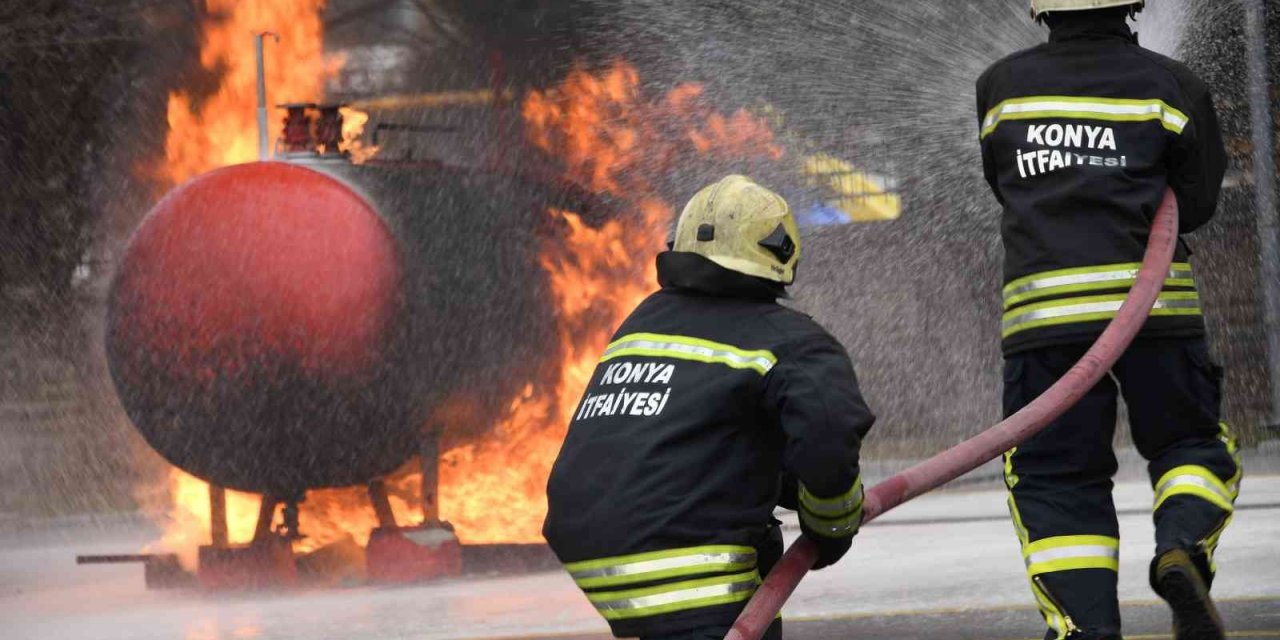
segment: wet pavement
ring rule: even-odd
[[[11,534],[0,538],[0,637],[8,639],[234,640],[317,640],[357,638],[367,640],[472,640],[486,638],[606,638],[606,628],[566,576],[558,572],[480,579],[459,579],[411,587],[311,589],[279,593],[208,594],[195,591],[146,591],[139,565],[75,566],[75,554],[134,552],[155,532],[127,521]],[[842,638],[980,638],[994,640],[1038,637],[1039,619],[1031,606],[1016,542],[1007,519],[1002,490],[982,490],[934,494],[905,505],[865,528],[848,557],[838,566],[811,575],[799,588],[786,610],[788,639],[819,640]],[[1224,536],[1219,554],[1220,574],[1214,590],[1235,638],[1280,638],[1280,474],[1247,476],[1234,523]],[[1129,638],[1169,638],[1167,612],[1155,602],[1145,580],[1151,550],[1150,489],[1141,481],[1123,481],[1115,491],[1122,532],[1120,591]]]

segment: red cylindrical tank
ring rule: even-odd
[[[316,171],[283,163],[267,162],[231,166],[197,177],[168,194],[147,216],[128,246],[110,299],[107,344],[112,374],[126,410],[147,441],[170,462],[208,480],[237,489],[289,496],[309,487],[354,484],[391,470],[414,452],[411,399],[393,361],[402,339],[402,267],[396,240],[383,220],[363,197],[338,180]]]

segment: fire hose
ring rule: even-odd
[[[1057,382],[1027,406],[991,428],[889,478],[868,490],[864,499],[864,524],[893,508],[961,476],[1023,442],[1043,429],[1077,402],[1108,372],[1142,328],[1162,289],[1170,267],[1178,234],[1178,208],[1172,190],[1167,189],[1156,214],[1142,264],[1129,293],[1118,312],[1085,355]],[[812,568],[817,556],[816,543],[802,535],[772,569],[726,636],[724,640],[759,640],[806,573]]]

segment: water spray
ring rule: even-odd
[[[1270,390],[1270,424],[1280,425],[1280,222],[1276,206],[1276,168],[1274,154],[1272,122],[1267,74],[1265,9],[1263,0],[1244,0],[1245,26],[1249,74],[1249,103],[1252,135],[1254,186],[1260,266],[1260,294],[1263,304],[1263,320],[1267,343]]]
[[[985,431],[889,478],[867,491],[864,500],[864,524],[901,504],[968,473],[1039,432],[1079,401],[1111,368],[1128,347],[1144,324],[1163,287],[1172,259],[1178,236],[1178,209],[1172,189],[1167,190],[1155,217],[1141,269],[1121,309],[1088,351],[1060,380],[1020,411]],[[803,536],[793,544],[770,572],[738,618],[724,640],[759,640],[780,612],[782,606],[817,559],[817,545]]]

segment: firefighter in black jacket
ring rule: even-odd
[[[549,481],[545,538],[617,637],[694,640],[722,638],[783,549],[774,510],[779,504],[798,509],[802,531],[820,544],[819,568],[835,562],[846,552],[861,523],[863,493],[858,464],[860,443],[875,419],[861,398],[851,363],[843,347],[808,316],[777,304],[792,280],[801,249],[795,220],[783,198],[743,177],[732,175],[696,193],[679,218],[673,249],[657,257],[660,290],[643,301],[622,324],[605,351],[578,406]],[[780,638],[782,625],[776,621],[766,638]]]
[[[1032,0],[1032,17],[1049,22],[1050,42],[1012,55],[989,68],[976,83],[984,173],[1004,211],[1002,229],[1006,258],[1002,331],[1005,360],[1004,411],[1009,415],[1026,405],[1065,373],[1114,317],[1139,268],[1153,217],[1167,184],[1177,194],[1182,232],[1194,231],[1213,216],[1227,160],[1208,89],[1183,65],[1140,47],[1126,21],[1145,4],[1134,0]],[[1157,545],[1149,576],[1153,587],[1172,606],[1177,639],[1222,638],[1223,629],[1208,594],[1217,542],[1231,516],[1241,477],[1235,441],[1219,413],[1222,370],[1212,362],[1205,340],[1202,312],[1186,246],[1180,242],[1163,290],[1138,338],[1101,383],[1047,429],[1005,456],[1009,505],[1036,601],[1050,629],[1046,638],[1120,638],[1120,617],[1117,603],[1118,525],[1110,489],[1117,464],[1112,448],[1118,392],[1124,395],[1136,448],[1150,463]]]

